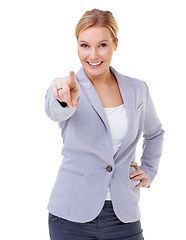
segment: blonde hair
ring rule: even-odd
[[[92,9],[94,10],[86,11],[82,17],[79,21],[76,27],[75,31],[75,35],[77,39],[81,32],[86,29],[95,26],[104,26],[109,28],[110,29],[113,41],[115,42],[117,38],[117,34],[118,30],[119,30],[118,25],[113,15],[110,11],[104,11],[97,9]]]

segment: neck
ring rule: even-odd
[[[114,77],[110,70],[110,68],[108,71],[99,75],[93,76],[89,76],[87,73],[87,75],[94,86],[99,85],[99,86],[104,85],[108,85],[113,81],[113,77]]]

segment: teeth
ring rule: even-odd
[[[94,63],[87,62],[91,65],[94,66],[100,65],[102,62]]]

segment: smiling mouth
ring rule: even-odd
[[[103,62],[103,61],[95,63],[93,63],[86,61],[90,66],[100,66]]]

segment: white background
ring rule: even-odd
[[[0,238],[4,240],[12,239],[27,240],[40,239],[49,240],[47,220],[48,213],[46,208],[49,198],[61,160],[61,153],[62,141],[57,124],[48,119],[44,112],[44,102],[45,92],[54,78],[68,75],[70,70],[77,71],[80,66],[77,54],[76,40],[74,36],[74,30],[77,22],[85,11],[94,8],[112,11],[119,25],[119,46],[113,57],[112,66],[122,73],[126,75],[144,80],[149,85],[152,97],[166,133],[163,152],[159,172],[150,189],[142,189],[140,202],[142,215],[142,224],[145,240],[185,239],[185,176],[186,160],[185,152],[186,116],[185,112],[186,94],[185,88],[186,74],[186,37],[185,33],[186,9],[184,1],[178,0],[128,0],[118,1],[98,0],[90,1],[80,0],[76,1],[48,0],[7,0],[0,3],[0,106],[1,115],[0,134],[1,139],[0,164],[0,190]]]

